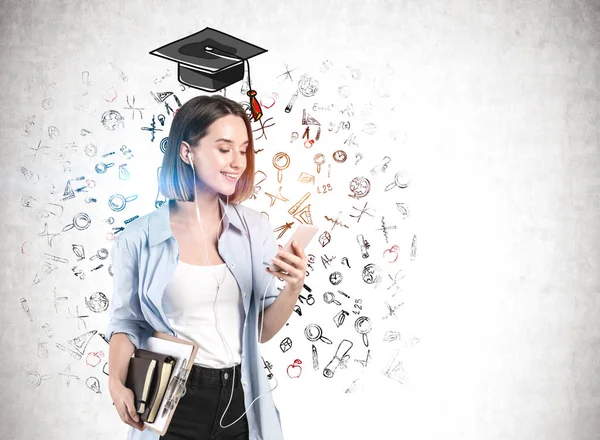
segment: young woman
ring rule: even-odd
[[[253,192],[254,150],[251,126],[244,110],[239,104],[219,95],[196,97],[185,103],[174,115],[160,176],[159,190],[169,201],[159,208],[129,224],[113,243],[112,253],[114,289],[109,311],[109,391],[121,420],[131,426],[128,439],[155,440],[161,436],[153,430],[145,429],[134,408],[133,392],[124,386],[130,358],[136,348],[145,348],[147,339],[155,330],[199,343],[199,350],[187,382],[187,392],[180,400],[163,440],[199,439],[222,440],[228,439],[271,440],[282,439],[281,425],[259,350],[259,344],[270,340],[283,326],[291,314],[304,283],[308,258],[300,247],[294,246],[293,253],[279,251],[268,218],[257,211],[241,205]],[[272,275],[285,280],[285,286],[279,293]],[[273,262],[284,270],[273,274],[268,267]]]

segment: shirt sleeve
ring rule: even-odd
[[[264,268],[271,265],[271,260],[277,253],[279,249],[270,223],[267,217],[261,214],[260,215],[261,219],[262,247],[262,265],[259,269],[263,277],[263,282],[259,284],[263,286],[263,290],[259,294],[260,301],[265,295],[264,304],[264,308],[265,310],[275,301],[279,294],[279,290],[277,288],[277,278],[266,272]],[[262,304],[259,310],[262,311]],[[264,289],[267,288],[266,295]]]
[[[136,349],[145,346],[146,339],[152,334],[153,330],[144,317],[140,305],[138,291],[138,269],[136,260],[132,255],[127,243],[121,236],[117,236],[113,243],[111,254],[113,269],[113,292],[109,308],[109,322],[106,335],[109,342],[114,333],[126,333]]]

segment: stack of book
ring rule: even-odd
[[[134,356],[130,360],[126,383],[126,387],[131,389],[134,394],[136,409],[139,414],[142,421],[150,423],[154,422],[165,393],[168,384],[175,365],[175,359],[171,356],[142,349],[135,349]]]
[[[165,435],[180,397],[185,393],[185,386],[188,375],[193,365],[198,348],[198,344],[160,332],[154,331],[152,336],[148,338],[144,349],[136,349],[130,361],[125,386],[133,391],[136,410],[145,426],[160,434],[161,436]],[[177,394],[174,390],[180,390]],[[183,390],[183,394],[179,393]]]

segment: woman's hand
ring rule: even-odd
[[[136,411],[134,401],[134,394],[132,390],[126,387],[120,382],[111,382],[109,385],[109,391],[114,404],[121,419],[125,423],[141,431],[145,430],[145,425],[140,419],[138,414]]]
[[[299,294],[302,290],[304,283],[308,261],[308,259],[300,245],[295,240],[292,244],[292,249],[294,253],[287,252],[282,249],[278,252],[277,256],[272,259],[273,263],[280,267],[284,271],[272,272],[269,267],[266,267],[267,272],[286,281],[286,287],[289,286],[295,293]]]

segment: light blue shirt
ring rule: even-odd
[[[276,440],[283,439],[279,413],[274,403],[259,350],[258,333],[258,318],[265,289],[273,277],[265,271],[264,267],[270,264],[278,249],[269,220],[259,212],[243,205],[226,203],[219,197],[219,202],[224,213],[222,233],[218,240],[218,252],[234,276],[242,293],[245,316],[242,339],[241,379],[245,395],[246,410],[256,398],[263,394],[246,412],[251,440]],[[170,226],[169,201],[162,206],[130,223],[114,240],[111,253],[112,259],[114,288],[109,310],[109,322],[106,335],[109,340],[114,333],[125,332],[136,348],[145,348],[147,339],[154,330],[176,336],[175,332],[169,327],[163,306],[163,292],[173,276],[179,260],[179,248]],[[147,427],[142,431],[130,427],[128,440],[158,440],[160,435]],[[265,310],[274,302],[279,292],[274,281],[269,284],[264,303]]]

